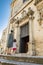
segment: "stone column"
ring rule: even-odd
[[[34,28],[33,25],[34,27],[33,23],[34,25],[33,21],[34,17],[30,15],[29,18],[29,49],[30,55],[35,55],[35,47],[34,36]]]
[[[27,16],[28,14],[29,20],[29,51],[28,51],[30,55],[34,55],[35,46],[34,48],[35,45],[34,44],[34,35],[33,26],[33,22],[34,16],[33,18],[34,12],[30,7],[28,10]]]
[[[33,54],[32,51],[32,39],[33,41],[32,36],[32,23],[31,14],[29,17],[29,54],[32,55]]]
[[[19,53],[20,43],[20,28],[19,23],[16,27],[17,29],[17,33],[16,37],[17,43],[17,53]]]

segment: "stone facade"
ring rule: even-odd
[[[7,41],[7,29],[6,27],[3,31],[1,39],[1,43],[2,47],[3,51],[2,49],[3,53],[4,53],[6,49]]]
[[[21,47],[23,48],[22,46],[23,44],[21,45],[21,39],[23,39],[24,38],[25,39],[26,38],[26,41],[27,39],[30,39],[25,43],[28,44],[28,49],[26,53],[29,55],[38,55],[38,56],[43,56],[43,0],[13,0],[11,4],[11,15],[9,20],[9,23],[8,23],[7,34],[4,35],[2,35],[2,39],[4,39],[5,38],[6,39],[5,37],[6,37],[6,35],[8,36],[8,35],[11,32],[12,29],[14,33],[13,34],[14,34],[14,39],[16,39],[17,40],[17,53],[22,53],[20,52]],[[24,27],[24,25],[26,25],[27,23],[30,24],[28,25],[28,29],[27,32],[25,30],[23,32],[21,31],[21,27]],[[22,34],[24,34],[25,37],[21,38],[21,32],[22,32]],[[27,35],[28,32],[28,37],[27,36],[25,36],[25,34],[24,33],[26,33],[26,35]],[[4,34],[4,32],[6,32],[6,30],[4,30],[3,34]],[[25,42],[24,40],[22,40],[23,41]],[[24,28],[25,29],[25,28]],[[27,29],[27,28],[26,28]],[[25,32],[24,32],[25,31]],[[4,38],[3,37],[4,37]],[[27,38],[26,37],[27,37]],[[5,41],[5,40],[4,40]],[[5,42],[4,43],[5,43]],[[24,46],[25,46],[25,45]]]
[[[36,4],[37,12],[37,17],[36,15],[37,20],[36,18],[37,21],[36,26],[36,30],[34,29],[35,32],[34,33],[35,42],[36,48],[36,53],[37,55],[41,55],[42,57],[43,53],[43,46],[42,48],[43,44],[43,33],[42,35],[43,31],[43,1],[41,0],[39,0],[38,4]],[[35,26],[34,27],[35,29]],[[35,36],[35,34],[36,34],[36,35]]]
[[[3,46],[2,48],[1,39],[0,42],[0,55],[2,51]]]
[[[11,3],[11,17],[10,17],[10,22],[13,27],[12,29],[14,30],[14,38],[17,40],[17,51],[19,53],[19,49],[20,49],[20,35],[21,33],[20,33],[20,28],[21,28],[21,26],[25,25],[26,23],[29,23],[29,42],[28,42],[28,52],[27,52],[29,55],[43,55],[43,34],[42,33],[43,33],[43,1],[41,0],[38,1],[38,0],[27,0],[27,1],[26,0],[23,2],[23,0],[20,1],[20,0],[15,0]],[[37,2],[36,1],[37,1]],[[18,6],[19,5],[19,6]]]

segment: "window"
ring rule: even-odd
[[[23,4],[25,1],[27,0],[23,0]]]
[[[25,1],[29,1],[29,0],[23,0],[23,4]],[[31,0],[30,1],[31,1]]]

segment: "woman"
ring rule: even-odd
[[[7,45],[7,54],[11,54],[11,49],[13,45],[13,38],[14,40],[13,35],[13,31],[12,29],[9,35],[8,33]]]

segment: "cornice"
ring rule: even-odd
[[[26,8],[33,0],[29,1],[31,2],[28,1],[28,3],[26,3],[26,5],[20,9],[17,13],[10,18],[10,20],[14,17],[18,15],[24,8],[25,10],[25,6]]]

